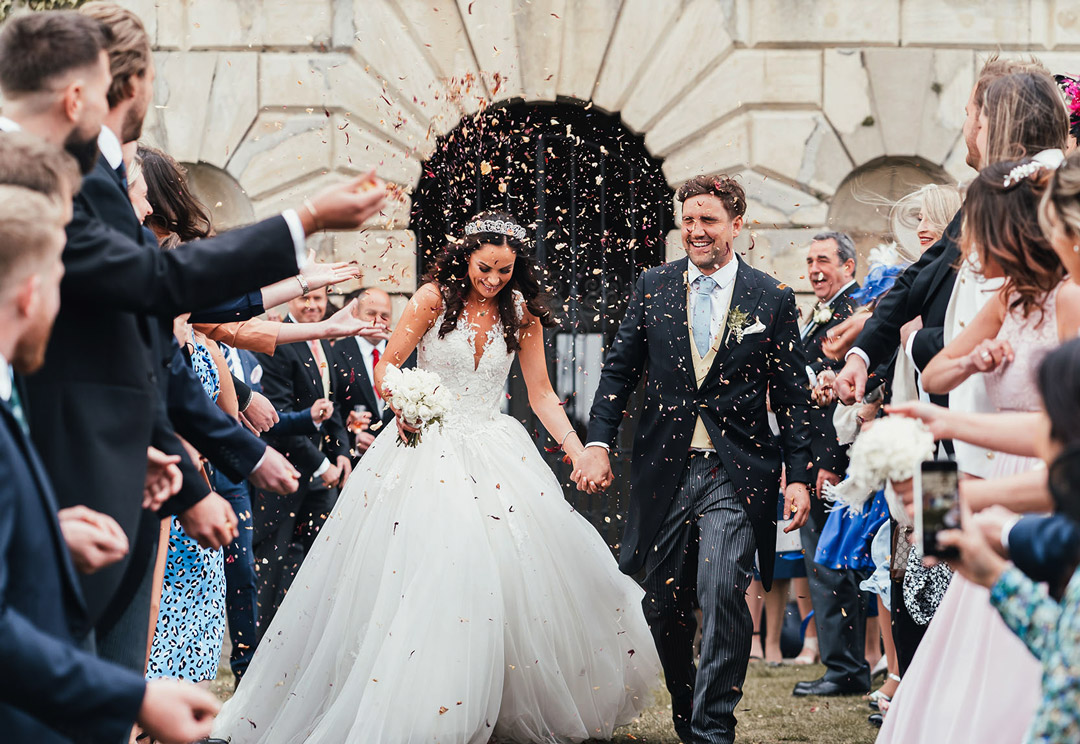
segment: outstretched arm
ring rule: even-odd
[[[1013,352],[1007,341],[996,338],[1002,324],[1005,312],[1005,306],[1000,294],[996,292],[979,312],[970,324],[945,347],[924,369],[920,379],[924,390],[931,394],[946,394],[974,374],[990,372],[1012,359]]]
[[[1045,427],[1045,414],[1038,412],[971,413],[919,401],[914,401],[886,406],[886,413],[920,419],[938,440],[955,439],[994,451],[1003,452],[1029,457],[1038,457],[1035,447],[1041,427]]]
[[[401,368],[411,355],[424,335],[434,324],[442,307],[442,296],[437,285],[429,283],[419,288],[409,302],[389,341],[379,363],[374,370],[374,383],[385,401],[389,401],[391,396],[384,386],[384,382],[387,365]]]
[[[530,407],[550,434],[560,445],[575,464],[584,448],[567,416],[559,398],[552,387],[548,373],[544,347],[543,328],[539,321],[526,311],[521,332],[519,360],[523,376],[528,389]]]

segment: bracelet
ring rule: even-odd
[[[560,441],[559,445],[559,449],[562,449],[566,440],[570,435],[575,434],[575,431],[572,427],[564,436]]]
[[[295,275],[302,289],[302,296],[306,297],[309,293],[310,289],[308,283],[301,272],[300,274]]]
[[[320,220],[318,212],[315,208],[310,199],[306,198],[303,201],[303,205],[308,211],[314,223],[316,231],[322,230],[322,226],[320,224]]]

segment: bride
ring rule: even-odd
[[[397,446],[406,424],[386,428],[360,461],[262,641],[241,684],[218,718],[214,735],[239,743],[347,742],[481,744],[492,737],[517,742],[568,742],[610,738],[614,728],[632,720],[652,699],[660,665],[641,607],[642,589],[621,572],[596,530],[563,499],[562,488],[520,423],[499,412],[511,363],[517,352],[532,409],[573,461],[584,450],[548,380],[542,327],[554,325],[526,248],[526,231],[506,214],[486,213],[468,223],[465,239],[445,248],[430,279],[411,299],[374,374],[380,390],[389,364],[398,366],[418,348],[418,366],[437,373],[455,400],[451,413],[427,432],[416,449]]]

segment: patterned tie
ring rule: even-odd
[[[711,296],[714,289],[717,285],[715,280],[710,276],[701,275],[695,280],[694,291],[696,295],[692,315],[693,324],[692,329],[693,340],[700,357],[705,357],[709,350],[711,337],[711,326],[712,310]]]
[[[17,386],[14,383],[14,378],[12,374],[11,396],[9,403],[14,417],[25,435],[29,437],[30,433],[28,424]]]

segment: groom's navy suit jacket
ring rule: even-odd
[[[748,313],[747,327],[759,321],[765,328],[738,341],[730,329],[725,329],[723,341],[703,384],[698,388],[692,360],[687,315],[687,258],[645,271],[638,280],[626,314],[606,358],[591,413],[588,440],[613,444],[629,396],[645,373],[645,399],[638,417],[632,460],[631,494],[619,566],[627,574],[640,570],[671,505],[686,463],[697,418],[700,414],[719,457],[752,524],[758,549],[758,565],[764,586],[770,587],[775,557],[776,511],[782,463],[786,465],[788,482],[809,483],[811,465],[808,380],[793,290],[740,261],[729,307]],[[779,440],[771,433],[767,413],[767,393],[782,429]]]
[[[91,629],[77,578],[56,518],[57,504],[45,470],[31,443],[19,427],[7,403],[0,401],[0,671],[0,740],[54,744],[75,740],[118,741],[127,736],[141,705],[146,684],[142,676],[99,659],[76,647]]]

